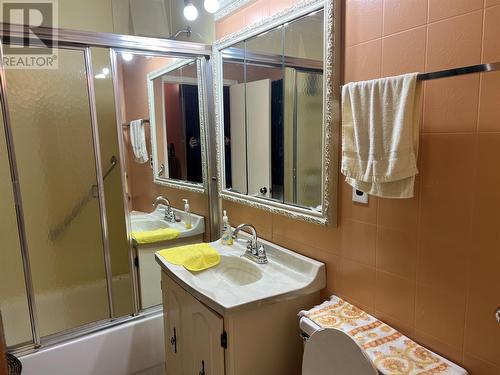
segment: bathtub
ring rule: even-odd
[[[23,365],[23,375],[151,375],[164,375],[164,344],[163,315],[161,311],[154,314],[140,318],[91,334],[26,355],[20,358]]]

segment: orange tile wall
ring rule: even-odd
[[[339,213],[339,226],[326,228],[292,220],[228,202],[223,203],[233,224],[248,222],[256,224],[260,236],[327,263],[327,286],[324,296],[335,293],[360,306],[403,331],[412,338],[465,367],[473,375],[500,375],[500,325],[494,320],[494,311],[500,302],[500,72],[465,76],[425,83],[417,195],[412,200],[390,200],[371,197],[368,206],[351,203],[351,189],[342,181],[339,188]],[[376,78],[416,71],[430,71],[486,62],[500,61],[500,0],[345,0],[344,49],[345,82]],[[216,33],[219,38],[289,5],[294,1],[258,0],[217,23]]]

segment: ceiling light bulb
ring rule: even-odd
[[[185,3],[185,6],[183,12],[185,18],[189,21],[193,21],[197,19],[198,15],[198,11],[191,1],[189,1]]]
[[[109,68],[106,67],[102,69],[102,74],[107,75],[111,72],[110,71]]]
[[[205,0],[204,3],[205,10],[210,13],[215,13],[219,8],[219,1],[217,0]]]
[[[133,58],[133,54],[128,52],[123,52],[121,55],[123,60],[128,62],[132,60]]]

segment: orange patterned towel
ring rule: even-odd
[[[341,330],[351,336],[364,351],[380,372],[385,375],[467,375],[467,371],[426,349],[379,320],[336,296],[332,296],[330,300],[302,314],[323,328],[332,328]]]

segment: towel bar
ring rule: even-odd
[[[150,124],[150,120],[148,119],[142,119],[142,123],[146,124]],[[126,128],[130,127],[130,123],[124,123],[123,122],[122,127]]]
[[[418,74],[417,80],[422,81],[427,81],[436,79],[447,78],[456,76],[469,74],[476,73],[483,73],[496,71],[500,71],[500,62],[492,62],[494,63],[489,63],[474,65],[463,67],[455,68],[444,70]]]
[[[493,63],[488,63],[463,67],[456,68],[445,70],[426,73],[422,73],[417,76],[417,80],[424,81],[436,79],[445,78],[462,75],[475,73],[479,73],[496,71],[500,71],[500,62],[495,62]]]

